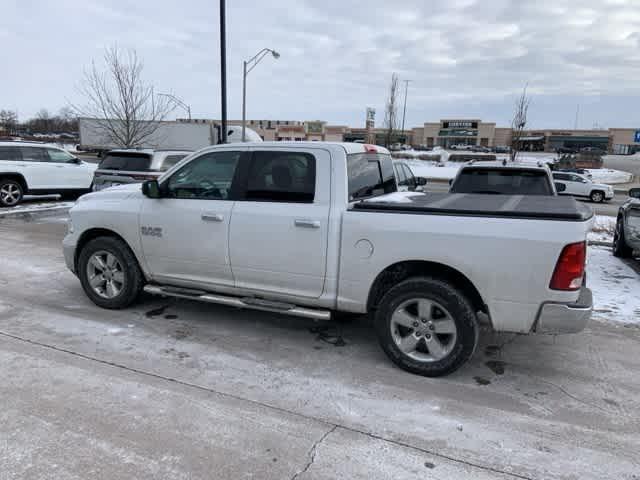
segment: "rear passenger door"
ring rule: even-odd
[[[236,287],[242,289],[303,297],[318,298],[323,292],[326,267],[330,197],[330,153],[325,149],[265,149],[255,148],[247,161],[243,162],[238,198],[233,208],[229,238],[230,259]]]
[[[31,147],[25,146],[19,147],[22,158],[22,161],[18,162],[24,175],[29,190],[41,190],[45,191],[56,190],[57,186],[56,178],[60,177],[55,165],[49,161],[49,157],[46,151],[45,147]]]

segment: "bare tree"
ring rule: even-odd
[[[105,70],[100,70],[93,61],[90,69],[85,71],[84,78],[80,91],[86,102],[84,106],[71,106],[78,116],[95,118],[100,120],[91,125],[109,142],[121,147],[130,148],[140,146],[153,140],[153,137],[160,125],[175,108],[175,104],[172,98],[154,95],[154,86],[143,79],[143,63],[139,58],[135,50],[120,51],[116,45],[105,50],[104,58]]]
[[[522,138],[526,127],[528,112],[531,100],[527,93],[527,89],[528,85],[525,85],[522,92],[516,101],[515,105],[514,114],[511,127],[512,128],[511,145],[511,161],[515,163],[519,151],[522,146]]]
[[[398,124],[398,116],[397,112],[398,108],[397,104],[399,91],[399,87],[398,76],[393,72],[389,90],[389,95],[386,102],[385,109],[384,127],[385,129],[385,146],[388,147],[392,144]]]
[[[4,133],[11,135],[15,133],[18,123],[18,117],[16,111],[2,109],[0,112],[0,126]]]

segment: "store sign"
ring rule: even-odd
[[[636,130],[635,132],[634,139],[634,143],[640,143],[640,130]]]
[[[306,133],[309,134],[314,134],[319,135],[323,134],[324,130],[324,122],[315,121],[311,121],[309,122],[305,122]]]
[[[478,122],[463,120],[456,120],[454,121],[446,121],[442,122],[442,128],[478,128]]]
[[[370,129],[375,127],[375,117],[376,111],[374,108],[368,107],[366,110],[366,124],[365,124],[367,129]]]

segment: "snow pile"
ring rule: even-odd
[[[51,201],[47,202],[29,202],[20,204],[16,207],[0,209],[0,217],[11,215],[34,213],[60,209],[71,208],[75,202]]]
[[[412,203],[411,197],[422,196],[426,194],[419,192],[395,192],[392,193],[364,200],[366,202],[370,202],[374,203],[378,202],[391,203]]]
[[[590,169],[586,170],[592,175],[592,180],[594,183],[615,184],[628,183],[633,181],[633,174],[627,172],[611,169],[601,168],[603,169]]]
[[[587,284],[593,292],[594,298],[594,307],[593,318],[601,320],[606,319],[626,323],[633,323],[640,324],[640,295],[636,294],[640,291],[640,276],[630,267],[621,260],[613,256],[610,249],[601,247],[589,247],[587,274]]]
[[[614,217],[597,215],[599,216],[595,216],[591,231],[589,232],[587,237],[588,241],[595,241],[612,243],[616,224],[616,218]]]
[[[423,177],[428,179],[447,180],[452,179],[457,175],[459,168],[464,164],[453,162],[433,162],[417,160],[409,160],[405,162],[410,168],[415,177]]]

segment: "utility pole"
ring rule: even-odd
[[[227,93],[226,70],[226,11],[225,0],[220,0],[220,41],[221,79],[221,143],[226,143],[228,130],[227,125]]]
[[[405,91],[404,104],[403,111],[402,126],[402,130],[404,136],[406,111],[407,103],[408,85],[411,80],[404,80],[405,84]],[[406,142],[407,138],[405,136],[405,144]]]
[[[574,129],[575,130],[579,129],[578,128],[578,122],[580,106],[578,103],[575,116]]]

